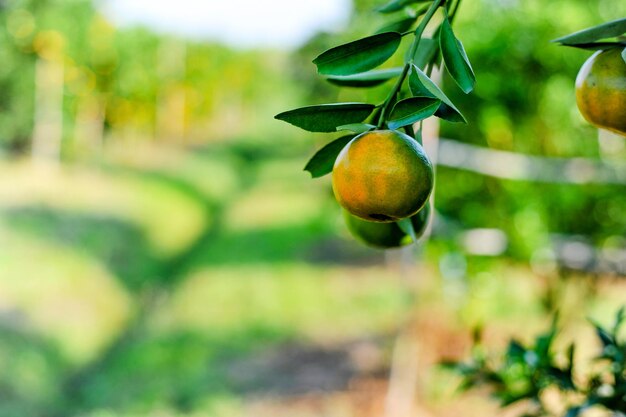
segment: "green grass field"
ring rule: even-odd
[[[383,253],[360,246],[348,236],[326,179],[311,181],[301,169],[301,156],[265,157],[222,145],[193,151],[147,148],[133,154],[114,152],[101,164],[49,167],[23,162],[0,163],[0,206],[0,416],[201,416],[287,415],[370,416],[381,411],[396,333],[407,323],[415,323],[424,363],[420,391],[437,415],[455,414],[454,379],[438,371],[434,364],[445,354],[466,355],[471,327],[488,321],[491,336],[502,343],[509,334],[532,334],[547,323],[540,303],[543,281],[533,278],[528,268],[505,260],[476,259],[464,279],[450,279],[439,273],[440,244]],[[603,296],[603,303],[584,310],[609,316],[620,300]],[[571,311],[585,295],[585,285],[568,286]],[[492,409],[479,402],[476,413]]]

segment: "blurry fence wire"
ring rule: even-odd
[[[520,153],[490,149],[459,142],[455,140],[440,138],[438,148],[437,165],[463,170],[500,179],[557,184],[601,184],[626,185],[626,163],[614,161],[610,162],[592,158],[564,158],[524,155]],[[549,256],[559,265],[568,269],[603,274],[613,274],[626,277],[626,247],[595,247],[585,236],[557,234],[550,234],[551,247]],[[506,251],[507,237],[503,230],[491,229],[488,237],[483,229],[469,230],[461,230],[453,227],[466,253],[478,255],[497,256]],[[485,253],[484,247],[497,247],[492,253]]]
[[[626,185],[626,163],[608,162],[591,158],[561,158],[526,155],[514,152],[489,149],[452,140],[441,138],[439,144],[437,165],[460,169],[498,178],[505,179],[547,183],[580,184],[607,184]]]

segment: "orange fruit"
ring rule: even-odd
[[[421,145],[408,135],[392,130],[380,130],[363,133],[357,136],[344,147],[338,156],[333,167],[332,179],[333,191],[338,202],[350,213],[365,220],[380,222],[391,222],[412,216],[418,212],[428,200],[434,185],[433,167]]]
[[[348,229],[355,238],[369,246],[377,248],[393,248],[403,246],[412,243],[411,237],[405,233],[395,222],[388,223],[374,222],[367,221],[355,216],[344,210],[344,218]],[[414,228],[416,236],[419,238],[424,232],[428,223],[430,215],[430,205],[427,203],[419,212],[410,218]]]
[[[626,136],[626,63],[621,55],[623,47],[596,52],[583,64],[576,78],[576,95],[578,108],[586,120],[593,125]]]

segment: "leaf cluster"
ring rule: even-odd
[[[590,28],[584,29],[552,41],[563,45],[582,49],[593,50],[603,50],[615,48],[622,48],[622,57],[626,63],[626,18],[624,18],[604,23]]]
[[[447,70],[463,92],[470,93],[475,85],[475,76],[462,44],[453,31],[452,23],[462,0],[392,0],[376,9],[378,13],[389,16],[389,22],[370,35],[326,50],[313,60],[318,72],[331,84],[345,88],[371,88],[394,80],[387,98],[381,103],[330,103],[302,107],[280,113],[274,117],[307,131],[328,133],[345,130],[353,133],[334,140],[319,150],[307,164],[305,168],[314,177],[320,177],[331,172],[336,157],[350,139],[361,133],[376,129],[404,129],[406,133],[420,141],[420,131],[412,130],[413,125],[433,116],[452,122],[466,122],[465,118],[455,105],[430,77],[434,67],[441,65],[442,58]],[[402,39],[407,36],[412,37],[411,45],[404,53],[404,63],[402,67],[385,68],[384,64],[398,52]],[[431,38],[424,36],[425,30],[435,16],[438,20]]]
[[[529,411],[523,416],[553,416],[544,403],[544,392],[550,388],[556,388],[564,403],[571,403],[564,417],[577,417],[585,410],[596,407],[615,412],[624,412],[626,408],[626,341],[619,338],[619,333],[626,316],[626,310],[623,308],[618,311],[614,324],[607,328],[591,320],[602,348],[594,360],[603,364],[600,371],[595,371],[583,378],[574,374],[574,357],[577,344],[571,343],[560,358],[553,351],[553,343],[558,333],[556,316],[549,330],[535,338],[528,346],[516,340],[511,340],[501,359],[496,363],[486,355],[481,345],[479,335],[475,339],[475,343],[471,360],[467,362],[444,362],[443,365],[462,376],[461,390],[465,391],[480,387],[487,387],[503,408],[525,400],[530,402]]]

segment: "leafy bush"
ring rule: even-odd
[[[562,356],[553,351],[553,343],[558,333],[556,315],[548,332],[536,337],[533,343],[526,345],[516,340],[511,340],[506,351],[501,359],[497,361],[487,355],[480,342],[480,337],[476,337],[471,361],[466,362],[448,362],[443,365],[462,375],[461,390],[467,390],[479,387],[488,387],[501,406],[505,407],[521,401],[528,401],[529,405],[525,417],[557,416],[546,403],[546,391],[554,388],[558,391],[561,403],[568,405],[565,417],[577,417],[585,410],[593,408],[602,408],[613,412],[618,416],[623,416],[626,409],[626,340],[619,338],[619,332],[626,318],[626,309],[623,307],[617,312],[614,325],[607,327],[591,321],[601,346],[599,353],[595,357],[595,361],[603,365],[597,370],[591,370],[587,375],[577,375],[574,371],[576,343],[571,343]]]

